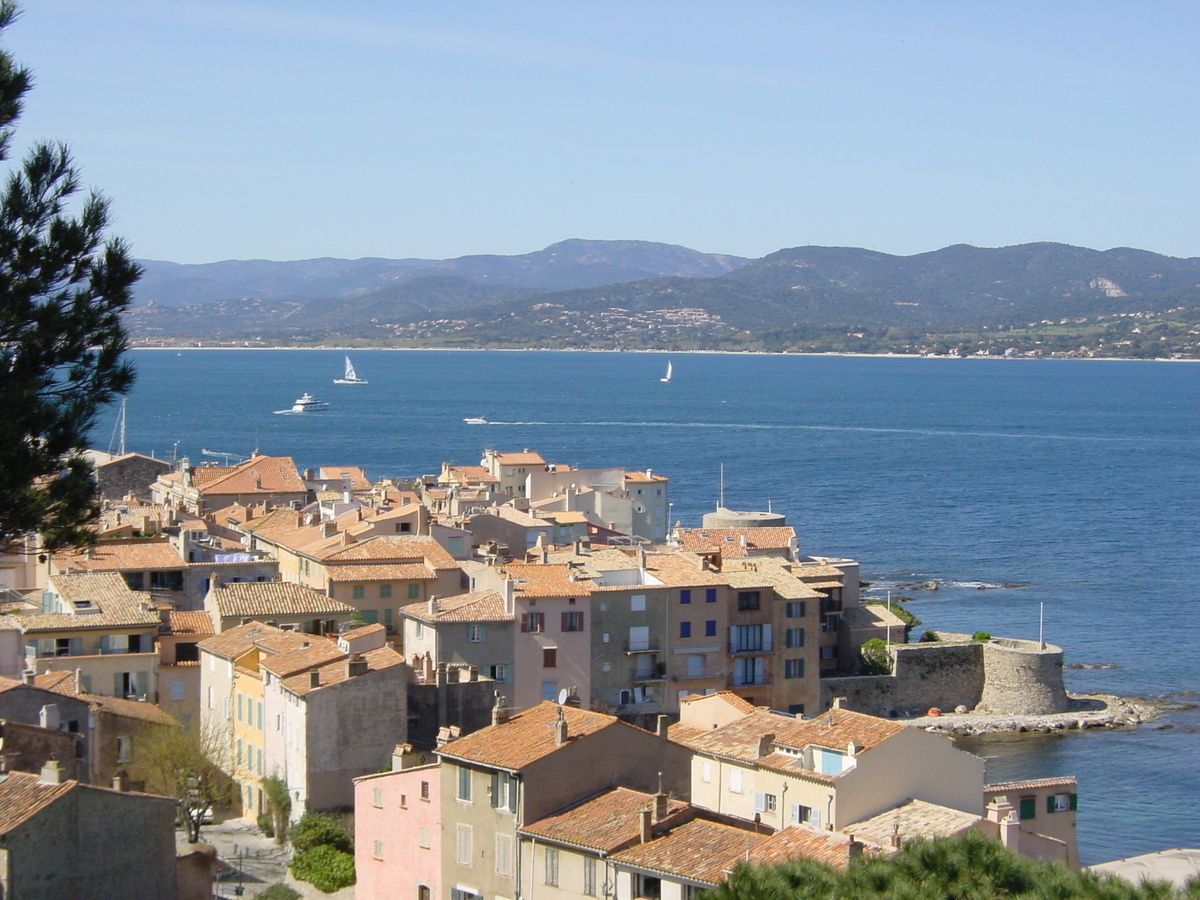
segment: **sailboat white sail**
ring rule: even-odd
[[[666,368],[666,372],[664,376],[659,380],[664,383],[669,383],[672,378],[672,363],[669,361]]]
[[[347,354],[345,358],[345,372],[343,377],[338,379],[334,379],[334,384],[368,384],[368,379],[359,378],[350,359]]]

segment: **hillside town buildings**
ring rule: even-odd
[[[267,812],[267,779],[281,779],[293,812],[354,809],[360,897],[452,900],[616,896],[684,900],[721,882],[736,861],[776,862],[802,855],[843,867],[862,854],[890,854],[913,836],[982,830],[1022,853],[1077,866],[1074,779],[986,785],[983,762],[941,736],[850,709],[823,687],[858,674],[860,646],[876,636],[903,644],[907,629],[890,610],[863,603],[856,560],[809,554],[781,515],[717,510],[698,527],[670,522],[669,478],[649,469],[585,468],[547,461],[539,452],[487,450],[477,466],[448,463],[409,484],[373,483],[354,465],[298,470],[290,458],[260,455],[233,466],[152,465],[131,458],[98,524],[95,546],[0,568],[7,614],[0,616],[0,701],[0,724],[27,769],[67,753],[70,773],[85,783],[137,782],[143,728],[187,728],[214,739],[220,766],[236,788],[233,811],[252,820]]]

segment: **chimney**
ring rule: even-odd
[[[506,578],[501,584],[501,594],[503,602],[503,607],[506,614],[510,614],[514,612],[515,589],[515,581],[511,578]]]
[[[848,708],[846,705],[846,697],[834,697],[832,704],[831,709],[841,709]]]
[[[36,673],[35,669],[27,669],[22,671],[22,680],[24,684],[33,685]]]
[[[369,663],[361,653],[355,653],[346,660],[346,675],[348,679],[363,675],[367,673],[369,669]]]
[[[657,716],[656,723],[656,735],[664,739],[668,737],[668,732],[670,720],[669,716],[661,714]]]
[[[494,726],[506,723],[509,717],[508,710],[503,704],[503,698],[498,690],[495,694],[495,702],[492,708],[491,715],[491,724]]]
[[[320,672],[318,668],[309,669],[309,685],[310,689],[314,689],[320,687]]]
[[[1007,815],[1000,823],[1000,838],[1002,843],[1006,848],[1019,853],[1021,828],[1018,816],[1015,810],[1010,810]]]
[[[648,808],[639,811],[639,833],[640,843],[645,843],[650,841],[652,837],[652,817],[653,811]]]
[[[660,822],[666,817],[668,808],[668,795],[662,790],[662,773],[658,772],[658,790],[654,795],[654,812],[653,817],[655,822]]]
[[[54,757],[50,757],[42,768],[39,779],[39,783],[49,785],[56,785],[61,784],[65,781],[64,774],[58,761]]]
[[[555,724],[555,743],[558,747],[564,745],[568,740],[568,727],[562,707],[558,707],[558,718]]]
[[[112,781],[112,789],[121,792],[128,792],[128,773],[124,770],[117,770],[114,774]]]
[[[431,595],[428,601],[428,614],[431,616],[437,615],[439,611],[439,602],[436,595]]]
[[[304,471],[304,480],[310,482],[315,481],[315,474],[314,469],[310,468],[306,468]]]
[[[854,834],[849,834],[849,843],[847,847],[847,859],[848,863],[853,861],[862,857],[864,846],[862,842],[856,840]]]
[[[322,533],[324,537],[330,537],[337,533],[337,523],[333,521],[326,521],[321,523]]]
[[[758,752],[757,756],[760,758],[769,755],[772,751],[772,747],[775,737],[773,733],[761,735],[758,740]]]

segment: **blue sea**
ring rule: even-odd
[[[1046,640],[1064,647],[1067,663],[1104,664],[1111,668],[1067,669],[1068,689],[1196,701],[1200,683],[1200,367],[1189,363],[568,352],[352,351],[353,363],[368,385],[340,386],[342,350],[136,350],[138,381],[127,401],[127,449],[164,458],[187,457],[196,463],[263,453],[292,456],[299,466],[360,465],[372,479],[437,472],[443,460],[475,465],[486,447],[539,450],[548,460],[588,467],[623,465],[671,476],[672,518],[693,526],[715,506],[785,512],[806,553],[857,557],[874,593],[913,596],[908,608],[930,628],[1036,639],[1041,618]],[[1179,846],[1200,847],[1200,713],[1185,708],[1136,729],[973,742],[993,781],[1073,773],[1080,783],[1079,844],[1084,864]],[[331,403],[322,413],[277,416],[304,391]],[[96,426],[94,445],[108,450],[116,417],[112,410]],[[937,579],[936,593],[900,587]],[[675,365],[671,382],[660,382],[668,359]],[[488,425],[466,425],[468,416],[486,417]]]

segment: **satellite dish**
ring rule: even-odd
[[[564,688],[559,691],[557,698],[557,701],[560,706],[565,705],[570,694],[568,688]]]

